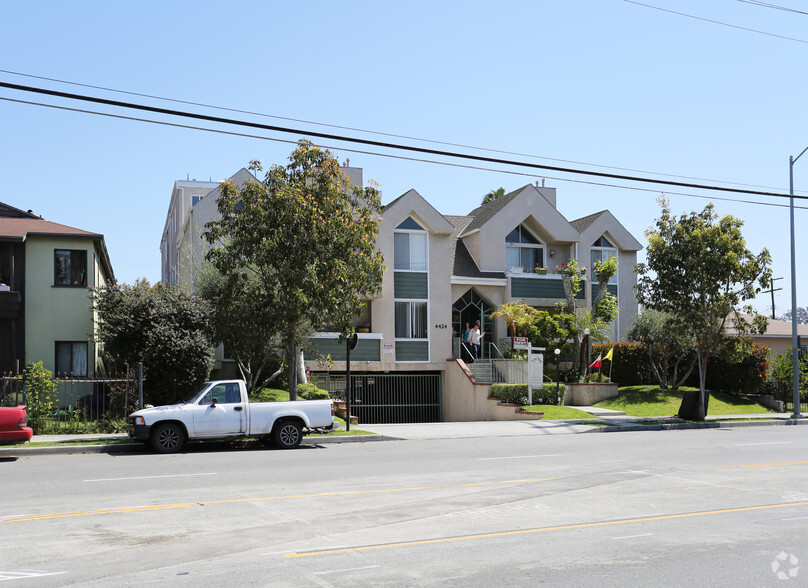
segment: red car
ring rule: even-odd
[[[0,445],[20,444],[28,441],[32,438],[33,432],[31,428],[26,426],[27,422],[26,407],[23,405],[14,407],[0,407]]]

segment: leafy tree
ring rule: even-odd
[[[261,286],[254,271],[234,272],[224,277],[208,261],[197,271],[195,287],[196,291],[213,309],[210,322],[210,337],[212,341],[223,343],[235,361],[250,393],[262,389],[283,372],[282,349],[281,341],[272,319],[275,309],[263,305],[260,294]]]
[[[308,329],[329,328],[345,335],[350,334],[352,317],[360,313],[365,300],[379,289],[384,268],[381,255],[375,246],[381,205],[377,189],[353,186],[340,169],[337,159],[328,151],[301,139],[286,167],[273,166],[262,181],[247,181],[242,189],[229,181],[222,184],[218,207],[221,218],[206,224],[205,238],[213,247],[206,256],[237,292],[249,295],[248,307],[267,309],[258,316],[261,331],[279,334],[289,365],[288,373],[290,396],[295,399],[298,348],[305,340]],[[252,161],[251,170],[260,171],[260,164]],[[251,286],[234,286],[247,280]]]
[[[509,335],[514,338],[518,334],[524,335],[526,329],[532,322],[533,316],[536,311],[533,307],[524,303],[520,301],[513,301],[501,304],[497,308],[490,316],[492,318],[500,318],[504,319],[508,328]]]
[[[741,232],[742,221],[730,215],[718,218],[711,203],[702,211],[674,217],[667,202],[662,200],[662,215],[656,220],[656,228],[645,231],[648,241],[647,262],[638,264],[635,269],[639,276],[637,288],[638,301],[646,307],[671,313],[693,329],[696,348],[700,355],[699,376],[701,393],[698,400],[697,415],[702,421],[706,415],[707,397],[705,387],[707,365],[710,357],[718,352],[727,339],[725,328],[731,320],[740,333],[748,332],[750,325],[744,321],[736,319],[733,311],[743,302],[753,299],[760,289],[768,286],[771,278],[771,256],[766,248],[756,255],[748,250]],[[756,317],[754,326],[755,330],[765,329],[765,317]],[[749,307],[746,312],[753,314],[753,310]]]
[[[614,321],[617,317],[619,310],[617,298],[608,291],[608,282],[616,273],[618,268],[617,263],[617,258],[613,256],[605,262],[597,261],[593,264],[593,274],[598,278],[598,287],[597,294],[592,304],[592,313],[595,318],[601,319],[604,323],[608,324]]]
[[[121,366],[133,366],[142,361],[144,365],[144,393],[151,403],[160,404],[177,400],[189,394],[197,385],[208,377],[213,364],[213,347],[207,336],[210,310],[201,298],[185,293],[177,288],[160,283],[152,286],[142,278],[133,285],[113,284],[93,290],[91,296],[99,321],[97,338],[103,344],[108,357]]]
[[[500,187],[491,191],[484,196],[481,204],[484,205],[501,197],[505,194],[505,189],[502,187]]]
[[[793,365],[792,361],[793,353],[793,349],[789,348],[786,352],[775,357],[772,372],[772,377],[781,390],[791,390],[793,379]],[[800,357],[798,364],[799,366],[799,384],[801,390],[805,390],[808,385],[808,357]]]
[[[546,357],[551,357],[555,348],[559,348],[564,356],[570,353],[573,347],[569,340],[573,331],[574,316],[568,313],[563,312],[563,304],[556,308],[556,312],[549,312],[536,309],[532,315],[532,321],[527,330],[527,334],[533,347],[544,347],[548,350]]]
[[[808,324],[808,307],[796,307],[797,321],[798,324]],[[792,312],[793,311],[789,310],[780,317],[780,320],[787,321],[791,322],[792,318]]]
[[[662,389],[676,389],[683,385],[692,372],[696,363],[693,333],[689,326],[672,314],[645,308],[637,318],[628,334],[630,340],[641,343],[648,356],[654,376]]]

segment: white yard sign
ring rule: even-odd
[[[545,351],[545,348],[533,348],[528,342],[527,346],[528,354],[528,404],[532,406],[532,392],[534,388],[541,388],[543,385],[543,378],[544,356],[541,352]]]

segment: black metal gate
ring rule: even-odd
[[[360,423],[407,423],[438,422],[442,420],[441,402],[442,398],[441,374],[437,372],[424,372],[420,373],[379,374],[375,373],[351,373],[354,389],[351,406],[351,415],[358,417]],[[319,387],[328,391],[333,398],[345,400],[346,394],[345,374],[336,374],[328,372],[312,373],[312,380]]]

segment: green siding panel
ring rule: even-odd
[[[308,341],[314,349],[313,351],[306,351],[304,355],[306,360],[316,360],[318,357],[318,353],[324,355],[330,355],[333,361],[346,361],[346,342],[341,342],[337,339],[312,338]],[[380,339],[368,339],[360,338],[355,349],[351,351],[351,361],[380,361]]]
[[[423,300],[428,299],[428,292],[427,273],[407,272],[395,272],[394,277],[394,297],[397,299],[419,299]]]
[[[607,291],[611,293],[612,295],[617,296],[618,289],[616,284],[607,284]],[[592,287],[592,301],[596,298],[598,291],[598,284],[593,282]]]
[[[558,279],[524,278],[511,278],[511,298],[546,298],[564,300],[565,296],[562,280]],[[585,292],[582,286],[575,298],[580,299],[585,299]]]
[[[400,340],[395,342],[396,356],[396,361],[429,361],[429,347],[427,341],[402,341]]]

